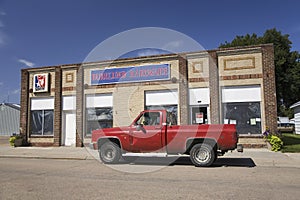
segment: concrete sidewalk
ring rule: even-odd
[[[85,160],[98,159],[98,152],[89,148],[64,147],[18,147],[4,146],[0,146],[0,158],[21,158],[42,159],[59,159],[80,160]]]
[[[244,153],[239,153],[235,151],[226,153],[223,158],[237,158],[252,159],[252,160],[256,166],[271,167],[269,166],[276,167],[287,167],[300,168],[300,153],[291,153],[273,152],[265,148],[260,148],[262,149],[244,149]]]
[[[8,145],[0,144],[0,158],[20,158],[43,159],[60,159],[83,160],[93,160],[95,159],[99,160],[98,152],[87,147],[86,148],[66,147],[12,147]],[[267,149],[244,149],[244,153],[239,153],[235,151],[226,153],[223,157],[219,157],[218,161],[224,162],[228,162],[230,167],[230,162],[236,162],[231,166],[239,166],[239,162],[253,162],[253,166],[274,167],[287,167],[300,168],[300,153],[289,153],[273,152]]]

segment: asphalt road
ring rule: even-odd
[[[268,200],[287,199],[285,200],[299,199],[300,193],[300,168],[293,167],[259,166],[255,166],[251,160],[238,160],[243,162],[239,165],[227,165],[234,160],[219,159],[213,167],[207,168],[197,168],[191,165],[187,160],[183,160],[176,162],[171,166],[163,167],[159,170],[147,173],[140,173],[136,174],[117,171],[95,160],[73,160],[51,159],[0,158],[0,200],[13,199],[84,199],[150,199],[152,200],[159,199],[264,199]],[[131,166],[149,167],[149,164],[143,163],[137,163],[136,165],[126,164],[122,165],[131,168]],[[154,166],[159,165],[159,162],[152,164]]]

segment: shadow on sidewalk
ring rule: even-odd
[[[176,160],[173,156],[173,158],[165,157],[144,157],[130,156],[126,156],[122,162],[119,164],[124,164],[145,165],[166,165],[170,166],[183,165],[189,165],[194,166],[192,162],[190,161],[189,157],[178,157]],[[252,159],[250,158],[218,158],[215,162],[211,167],[246,167],[250,168],[251,167],[255,167],[256,165]]]

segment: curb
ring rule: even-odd
[[[88,157],[90,156],[83,157],[85,158],[67,157],[55,157],[39,156],[26,156],[10,155],[0,155],[0,158],[15,158],[32,159],[47,159],[52,160],[50,159],[57,160],[96,160],[93,158]]]

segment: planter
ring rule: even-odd
[[[272,146],[269,141],[266,141],[267,146],[268,150],[272,151]]]
[[[14,143],[14,147],[19,147],[23,145],[23,139],[21,138],[17,138],[19,139],[15,139]]]

